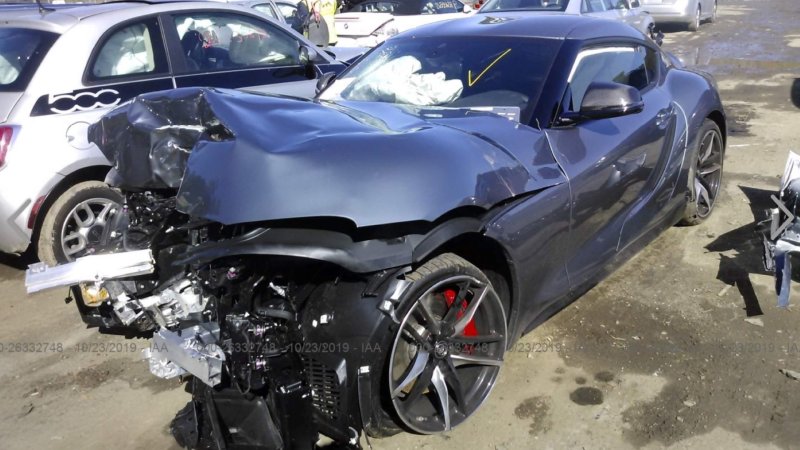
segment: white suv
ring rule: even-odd
[[[127,2],[40,10],[35,7],[2,7],[0,27],[0,223],[0,252],[21,253],[33,243],[40,259],[52,265],[91,253],[106,240],[107,224],[120,207],[121,196],[103,183],[110,164],[87,138],[87,127],[109,109],[141,93],[190,86],[237,88],[312,97],[317,80],[323,72],[339,72],[346,66],[325,53],[313,50],[313,45],[296,32],[250,8],[227,4],[204,2],[147,3]]]

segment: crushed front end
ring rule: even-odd
[[[164,378],[183,377],[193,399],[175,418],[170,429],[180,445],[189,448],[313,449],[321,434],[344,446],[357,446],[363,429],[377,436],[396,429],[378,404],[377,373],[381,373],[388,336],[381,333],[391,321],[391,307],[380,307],[397,282],[396,273],[410,255],[410,244],[402,238],[369,237],[356,242],[335,222],[321,225],[313,220],[233,223],[198,211],[226,209],[199,192],[204,181],[198,177],[184,184],[190,154],[200,142],[227,146],[234,134],[212,115],[199,89],[185,97],[132,105],[155,113],[133,126],[126,109],[106,118],[93,128],[93,138],[115,165],[107,181],[121,190],[125,201],[109,227],[108,246],[100,253],[51,268],[39,263],[28,270],[26,282],[29,292],[68,285],[84,321],[107,332],[152,338],[144,357],[153,375]],[[228,197],[224,202],[237,202],[236,211],[253,212],[258,195],[255,191],[250,198]],[[180,124],[147,121],[155,117]]]
[[[27,282],[29,291],[77,283],[71,290],[86,323],[125,334],[151,336],[152,341],[144,356],[153,374],[163,378],[186,377],[194,399],[174,419],[171,430],[180,444],[188,448],[313,448],[321,433],[344,445],[357,445],[362,428],[377,419],[361,417],[361,411],[370,411],[371,370],[379,370],[381,343],[374,331],[389,317],[379,310],[379,300],[392,283],[391,273],[382,270],[371,275],[356,275],[330,263],[292,256],[244,254],[207,260],[193,256],[222,243],[233,246],[258,239],[267,231],[261,227],[227,226],[208,222],[198,223],[173,209],[175,199],[166,192],[128,192],[110,254],[88,256],[53,268],[35,266],[28,270]],[[287,229],[288,235],[302,231]]]

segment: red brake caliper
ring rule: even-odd
[[[457,294],[456,290],[448,288],[444,292],[443,294],[448,308],[452,306],[455,301]],[[476,327],[474,318],[469,321],[464,329],[463,334],[465,336],[477,336],[478,332]],[[459,319],[463,316],[468,306],[467,300],[465,298],[459,307],[459,310],[456,314],[456,318]]]

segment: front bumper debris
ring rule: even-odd
[[[173,378],[189,372],[208,386],[217,386],[222,380],[223,364],[225,360],[225,355],[222,349],[218,344],[219,328],[214,324],[206,324],[186,328],[177,333],[162,328],[154,334],[151,347],[143,351],[144,358],[148,360],[151,373],[159,378]]]
[[[774,272],[776,280],[777,306],[784,308],[788,307],[790,294],[792,268],[791,259],[791,254],[800,254],[800,219],[797,214],[800,210],[800,155],[790,152],[781,181],[780,197],[771,196],[776,207],[766,211],[768,218],[757,225],[760,233],[763,247],[763,262],[765,270]]]
[[[151,274],[155,269],[153,257],[151,250],[139,250],[127,252],[86,256],[77,259],[73,262],[50,267],[43,263],[32,264],[26,271],[25,284],[28,294],[55,287],[65,287],[80,283],[93,282]]]

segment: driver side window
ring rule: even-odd
[[[656,52],[641,46],[620,46],[614,47],[587,49],[581,52],[578,57],[570,75],[568,89],[562,105],[563,110],[577,112],[589,86],[594,82],[612,82],[629,85],[642,91],[655,81],[656,71],[652,61]]]
[[[187,72],[192,73],[263,66],[276,66],[299,65],[299,42],[286,33],[271,24],[246,17],[231,14],[198,12],[174,16],[174,22],[180,41]]]

